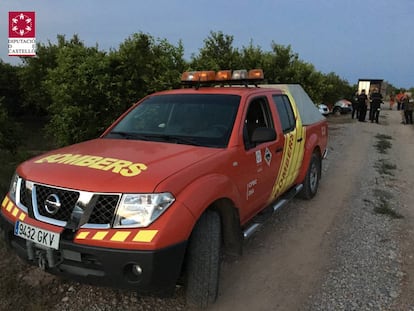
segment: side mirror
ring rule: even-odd
[[[271,128],[270,128],[261,127],[257,128],[253,131],[251,139],[251,142],[256,144],[266,142],[275,140],[277,136],[276,133],[275,129]]]

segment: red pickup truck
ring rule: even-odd
[[[0,223],[4,238],[19,256],[49,272],[83,282],[134,289],[140,293],[163,294],[173,292],[177,282],[184,282],[188,302],[203,308],[215,301],[217,296],[221,253],[241,254],[243,240],[251,235],[273,211],[283,206],[297,194],[309,199],[316,195],[321,175],[322,162],[327,150],[328,129],[326,121],[300,85],[259,85],[263,73],[259,70],[249,71],[191,72],[183,74],[184,88],[155,93],[144,98],[128,110],[98,138],[52,151],[29,160],[18,166],[7,195],[1,203]]]

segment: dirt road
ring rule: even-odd
[[[379,125],[351,120],[350,115],[329,118],[330,140],[328,157],[323,166],[323,175],[317,196],[311,201],[295,200],[276,214],[263,228],[244,244],[244,255],[236,260],[226,260],[223,265],[218,301],[209,310],[358,310],[414,310],[414,173],[414,126],[400,124],[401,119],[399,111],[383,110]],[[54,310],[186,310],[181,289],[172,299],[137,298],[134,294],[65,282],[31,267],[20,266],[19,284],[14,287],[31,286],[31,297],[42,296],[46,293],[53,293],[38,303],[36,308]],[[23,305],[8,299],[7,308],[12,309]],[[48,307],[38,305],[48,300]],[[10,290],[8,295],[18,292]]]

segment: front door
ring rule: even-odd
[[[238,173],[237,183],[240,193],[245,195],[242,201],[243,206],[240,209],[240,217],[242,222],[249,219],[268,203],[280,168],[285,138],[281,133],[277,133],[275,140],[268,142],[258,144],[254,144],[251,140],[252,134],[256,128],[270,128],[275,129],[275,124],[272,111],[276,110],[269,105],[268,97],[263,96],[251,98],[245,112],[243,134],[244,150],[238,154]]]

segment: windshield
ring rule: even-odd
[[[178,143],[209,147],[214,147],[223,148],[227,146],[230,137],[240,100],[239,96],[235,95],[213,94],[172,94],[170,95],[159,95],[150,97],[141,103],[121,120],[105,137],[110,138],[137,139],[139,140],[160,141],[171,143]]]

